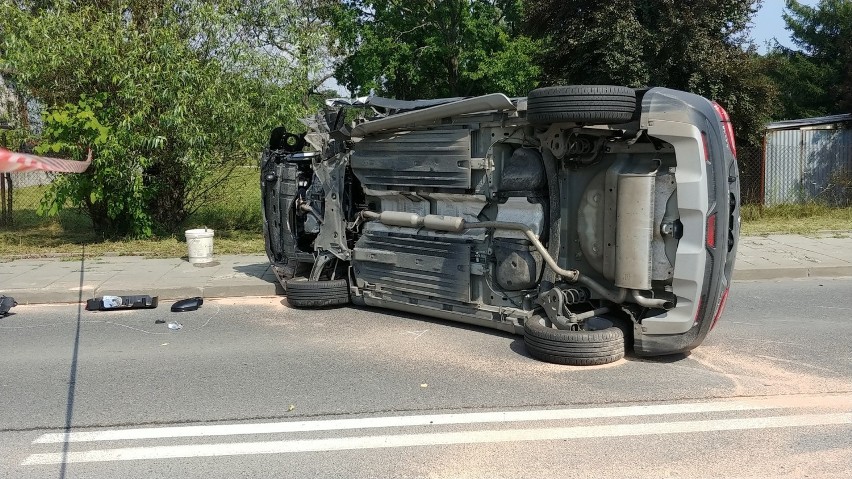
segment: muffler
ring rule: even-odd
[[[654,215],[654,198],[656,170],[644,173],[636,172],[623,172],[618,175],[616,212],[617,216],[616,239],[615,285],[623,288],[643,290],[651,290],[653,225]]]

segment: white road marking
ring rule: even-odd
[[[427,330],[413,331],[406,331],[405,334],[409,334],[414,336],[416,338],[414,339],[419,339],[422,335],[428,332],[428,328]]]
[[[852,424],[852,413],[827,414],[671,422],[586,426],[555,428],[496,430],[375,436],[306,440],[294,440],[259,442],[121,448],[64,453],[33,454],[26,458],[21,465],[33,465],[119,461],[268,454],[372,449],[461,444],[482,444],[491,443],[653,435],[687,433]]]
[[[798,408],[805,404],[816,404],[828,401],[831,405],[852,408],[852,394],[812,395],[771,396],[741,400],[723,400],[708,402],[568,409],[523,410],[495,412],[379,417],[330,420],[298,421],[252,424],[229,424],[194,426],[157,427],[61,433],[47,433],[35,439],[32,443],[56,443],[191,437],[286,433],[319,431],[385,428],[396,427],[450,425],[486,423],[583,419],[661,415],[791,408]]]
[[[767,399],[761,399],[674,404],[547,410],[514,411],[382,417],[330,420],[298,421],[252,424],[235,424],[192,426],[159,427],[61,433],[47,433],[35,439],[32,443],[51,443],[131,440],[164,438],[244,435],[383,428],[396,427],[533,421],[622,417],[755,410],[800,407],[801,402],[787,404]],[[852,395],[845,398],[852,404]]]

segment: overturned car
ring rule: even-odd
[[[362,101],[332,101],[314,118],[305,120],[309,132],[297,135],[275,128],[262,158],[261,181],[267,253],[293,307],[325,307],[352,303],[411,312],[523,334],[529,355],[545,361],[575,365],[605,364],[623,358],[627,340],[638,355],[662,355],[687,351],[699,345],[722,313],[730,284],[739,232],[739,183],[733,128],[722,106],[694,94],[662,88],[638,90],[616,86],[579,85],[538,88],[522,99],[493,94],[472,98],[402,101],[372,97]]]

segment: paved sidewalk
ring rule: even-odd
[[[200,296],[206,297],[269,296],[283,293],[265,255],[215,256],[213,264],[193,265],[182,259],[148,259],[130,256],[110,256],[82,259],[28,259],[0,262],[0,294],[14,297],[21,304],[52,303],[69,303],[105,295],[147,294],[169,300]],[[808,237],[793,235],[773,235],[765,237],[741,237],[734,276],[734,280],[760,280],[786,278],[852,276],[852,232]]]
[[[812,277],[831,277],[852,276],[852,232],[821,234],[815,237],[796,235],[775,235],[747,237],[740,238],[734,276],[734,280],[753,280]]]
[[[212,263],[194,265],[181,258],[155,259],[133,256],[108,256],[82,259],[31,259],[0,262],[0,294],[14,297],[19,304],[76,302],[105,295],[128,295],[135,294],[157,296],[162,300],[196,297],[270,296],[283,293],[283,289],[278,282],[265,255],[230,255],[215,257]]]

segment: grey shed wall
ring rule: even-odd
[[[817,201],[835,205],[848,206],[852,205],[852,128],[852,124],[848,123],[810,126],[792,129],[768,129],[765,136],[764,181],[764,204],[768,206],[779,204],[800,203],[811,201]]]

